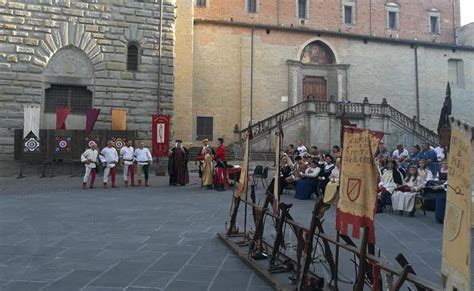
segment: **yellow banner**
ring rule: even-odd
[[[112,130],[126,130],[126,110],[120,109],[112,109]]]
[[[352,236],[359,239],[361,227],[367,226],[369,229],[369,242],[375,242],[374,227],[373,222],[377,196],[376,190],[378,175],[378,171],[374,161],[374,157],[382,134],[373,132],[367,129],[344,128],[344,144],[342,158],[340,195],[337,206],[336,217],[336,226],[337,230],[344,234],[348,235],[348,225],[352,225]]]
[[[238,190],[235,194],[235,197],[239,197],[240,199],[244,199],[246,195],[248,187],[248,172],[249,156],[250,140],[250,136],[247,134],[245,145],[244,155],[243,159],[243,163],[241,168],[241,172],[239,180]]]
[[[472,163],[473,147],[471,142],[472,138],[472,128],[466,126],[457,121],[452,119],[451,124],[452,129],[451,134],[451,139],[448,157],[448,188],[445,214],[443,238],[442,264],[443,284],[446,290],[471,290],[470,256],[471,234],[470,221],[472,183]]]

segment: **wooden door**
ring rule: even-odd
[[[326,84],[326,79],[325,81],[323,77],[320,77],[306,76],[303,81],[303,96],[304,100],[327,101]]]

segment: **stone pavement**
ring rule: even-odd
[[[0,178],[0,282],[1,290],[65,290],[109,291],[124,290],[272,290],[269,286],[229,251],[215,236],[216,232],[223,231],[229,216],[231,191],[223,192],[201,190],[198,178],[193,175],[190,186],[182,187],[168,187],[166,177],[152,177],[152,187],[80,190],[81,179],[62,176],[51,178],[28,177],[23,179]],[[391,261],[398,252],[405,253],[417,272],[427,279],[440,284],[441,244],[442,225],[435,223],[431,212],[425,217],[420,214],[413,218],[384,213],[377,216],[376,223],[377,242],[384,256]],[[297,201],[289,196],[284,196],[283,200],[294,204],[291,212],[296,221],[308,226],[314,201]],[[324,226],[329,234],[334,234],[334,210],[329,210]],[[260,201],[264,190],[260,186],[258,192]]]

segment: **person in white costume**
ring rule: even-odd
[[[90,144],[90,148],[85,151],[81,156],[81,162],[85,164],[85,174],[83,178],[83,183],[82,188],[85,189],[87,188],[87,184],[90,178],[90,188],[94,188],[94,186],[96,175],[96,165],[97,159],[99,154],[97,145],[93,140]]]
[[[123,172],[124,186],[128,188],[128,177],[130,173],[130,182],[131,186],[135,186],[134,179],[134,154],[133,141],[129,140],[125,146],[120,149],[120,156],[123,168]]]
[[[391,197],[393,210],[398,210],[400,215],[403,215],[404,212],[409,213],[410,217],[414,215],[415,198],[417,193],[424,187],[425,183],[422,178],[419,174],[416,165],[409,166],[408,173],[404,185],[397,188],[394,192]]]
[[[149,180],[149,168],[153,161],[152,156],[148,148],[144,147],[144,142],[140,142],[139,144],[139,148],[136,149],[134,155],[135,155],[135,159],[137,162],[137,170],[138,182],[138,186],[142,186],[142,171],[144,174],[145,182],[145,186],[148,187],[149,185],[148,178]]]
[[[100,156],[100,160],[104,166],[103,181],[103,188],[107,188],[108,178],[110,173],[112,184],[112,188],[115,188],[116,169],[115,167],[118,162],[119,159],[117,151],[114,146],[114,142],[112,141],[108,141],[107,143],[107,147],[106,147],[101,151]]]

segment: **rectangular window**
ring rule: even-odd
[[[458,59],[449,59],[448,62],[448,76],[450,84],[461,87],[463,87],[464,83],[464,72],[463,61]]]
[[[211,140],[213,139],[213,117],[197,117],[196,134],[196,140],[208,139]]]
[[[438,34],[439,32],[439,17],[437,16],[430,16],[430,32],[433,34]]]
[[[389,11],[388,14],[388,28],[391,29],[398,29],[398,13],[393,11]]]
[[[344,23],[347,24],[353,24],[353,7],[351,6],[345,5],[344,8]]]
[[[206,7],[206,0],[196,0],[196,6],[201,7]]]
[[[257,11],[257,0],[247,0],[247,12],[252,13],[256,13]]]
[[[302,19],[306,19],[307,17],[307,0],[298,0],[298,18]]]
[[[92,92],[87,89],[87,87],[79,86],[51,85],[51,87],[45,90],[45,102],[44,111],[47,113],[55,113],[56,107],[67,106],[71,108],[71,113],[81,114],[85,114],[87,109],[90,109],[92,106]]]

